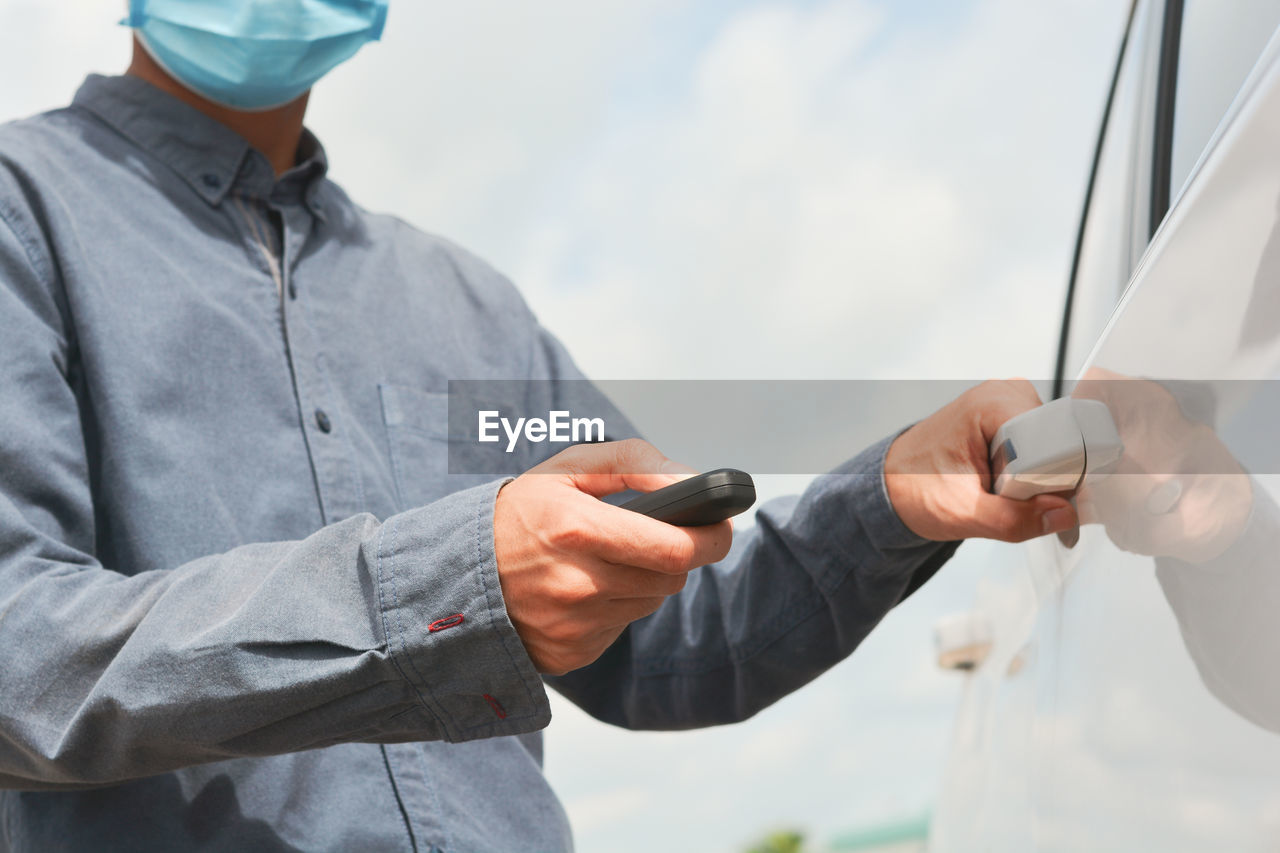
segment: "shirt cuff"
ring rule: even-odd
[[[854,482],[852,498],[859,518],[863,519],[867,536],[879,551],[886,552],[940,545],[944,543],[919,536],[908,528],[894,508],[890,499],[885,474],[885,463],[890,446],[905,429],[877,442],[843,465],[837,472],[857,475]]]
[[[883,559],[881,565],[884,571],[905,573],[906,584],[897,600],[899,602],[910,596],[926,582],[952,557],[962,541],[936,541],[919,536],[908,528],[898,515],[891,502],[885,478],[885,461],[890,447],[903,430],[872,445],[841,467],[838,472],[854,475],[848,499],[867,539]]]
[[[390,658],[444,731],[447,740],[454,742],[529,732],[545,727],[550,721],[550,707],[542,682],[507,614],[499,582],[494,545],[493,514],[497,491],[507,481],[499,480],[452,494],[431,504],[390,517],[381,529],[373,575],[377,580],[380,611]]]
[[[1256,479],[1250,476],[1251,499],[1249,513],[1236,538],[1217,555],[1194,562],[1174,556],[1156,556],[1157,570],[1192,576],[1218,577],[1247,572],[1264,564],[1270,572],[1272,561],[1263,556],[1275,553],[1278,540],[1280,510],[1275,501]]]

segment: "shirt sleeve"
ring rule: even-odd
[[[1262,484],[1253,481],[1253,502],[1249,517],[1238,539],[1222,554],[1206,562],[1192,563],[1170,557],[1156,557],[1156,577],[1176,618],[1184,644],[1208,690],[1222,702],[1248,720],[1271,731],[1280,733],[1280,684],[1274,676],[1275,666],[1272,654],[1280,637],[1276,615],[1280,610],[1280,576],[1275,566],[1280,537],[1280,508]]]
[[[632,729],[680,729],[741,721],[801,686],[849,655],[892,608],[951,557],[958,544],[919,540],[897,517],[883,488],[883,457],[892,439],[884,439],[830,474],[820,476],[800,497],[774,500],[759,509],[755,526],[736,535],[733,548],[725,561],[696,570],[683,591],[667,600],[657,612],[631,625],[595,664],[549,681],[554,688],[601,720]]]
[[[871,446],[835,471],[817,478],[801,496],[770,501],[757,510],[755,527],[736,532],[734,545],[726,560],[694,571],[683,591],[667,600],[657,612],[632,624],[596,663],[563,676],[546,678],[546,682],[599,720],[634,729],[681,729],[740,721],[808,682],[850,654],[890,610],[927,580],[955,552],[959,542],[936,542],[920,538],[905,526],[890,503],[883,475],[884,459],[895,434]],[[561,345],[544,333],[542,370],[562,380],[583,378]]]
[[[5,649],[0,678],[0,788],[51,789],[107,784],[204,762],[296,751],[347,741],[461,740],[529,732],[550,720],[544,689],[503,608],[493,550],[492,513],[498,482],[481,485],[380,522],[368,513],[351,517],[297,541],[252,544],[167,569],[133,574],[105,569],[94,557],[94,510],[84,424],[87,418],[66,305],[57,294],[55,269],[41,251],[37,231],[16,225],[11,210],[0,203],[0,500],[0,648]]]

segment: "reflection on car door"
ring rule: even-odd
[[[1064,334],[1063,367],[1080,380],[1066,390],[1108,402],[1126,443],[1126,467],[1084,489],[1078,498],[1086,524],[1073,548],[1049,539],[1030,543],[1028,575],[992,579],[979,593],[986,607],[1005,608],[988,657],[971,678],[931,839],[935,850],[1271,850],[1280,845],[1280,685],[1273,666],[1280,636],[1280,459],[1275,438],[1280,403],[1280,252],[1280,41],[1266,39],[1280,21],[1280,2],[1188,3],[1138,3],[1133,16],[1082,236],[1072,321]],[[1172,9],[1179,17],[1176,74],[1159,74]],[[1178,86],[1163,94],[1176,110],[1161,130],[1149,86]],[[1176,200],[1162,224],[1157,189]],[[1160,227],[1146,248],[1142,216]],[[1114,313],[1111,308],[1134,264],[1132,279]]]

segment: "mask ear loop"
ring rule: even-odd
[[[145,4],[145,0],[126,0],[125,5],[125,17],[118,21],[119,25],[136,29],[142,26],[146,22]]]
[[[389,0],[379,0],[376,6],[377,12],[377,16],[371,24],[369,39],[371,41],[380,41],[385,27],[389,6]]]

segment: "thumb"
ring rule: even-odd
[[[695,470],[669,459],[652,445],[640,439],[628,439],[623,441],[580,445],[565,450],[538,467],[548,473],[560,473],[566,475],[575,487],[588,494],[598,497],[629,489],[646,492],[665,487],[697,473]]]

